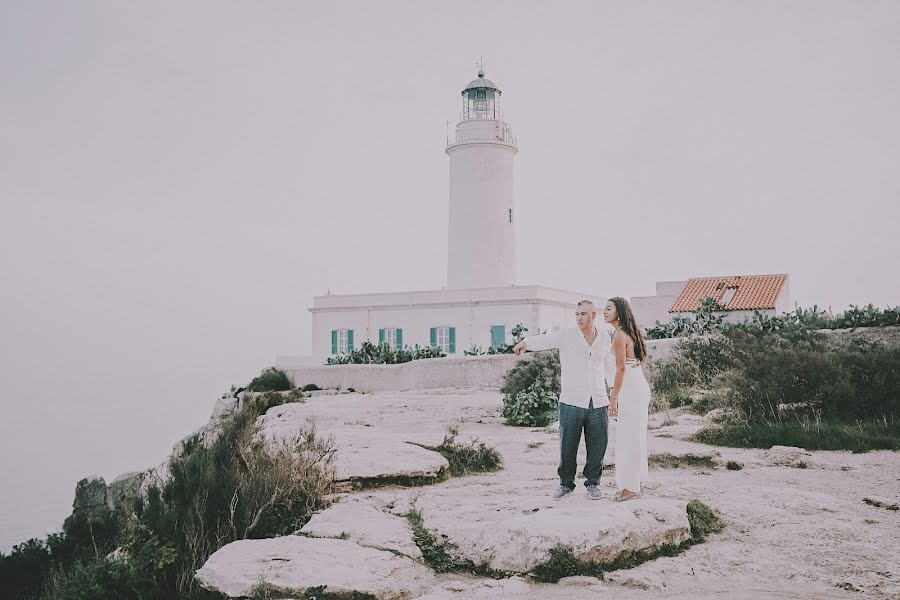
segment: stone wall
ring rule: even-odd
[[[284,367],[285,372],[292,377],[296,385],[301,386],[312,383],[324,388],[352,389],[363,392],[384,391],[395,391],[457,387],[495,388],[501,386],[504,375],[520,360],[530,360],[530,353],[520,359],[508,354],[423,359],[397,365],[324,365],[316,367]],[[647,340],[651,359],[661,359],[668,355],[677,343],[677,339]]]

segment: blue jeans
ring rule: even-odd
[[[593,408],[592,398],[587,409],[561,403],[559,404],[560,420],[560,464],[558,470],[561,485],[574,490],[577,464],[577,452],[581,441],[582,429],[584,433],[587,457],[584,473],[586,479],[585,486],[598,485],[602,471],[603,463],[608,441],[608,407]]]

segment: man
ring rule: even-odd
[[[518,357],[526,350],[537,351],[559,347],[561,368],[561,391],[559,399],[560,425],[560,462],[558,470],[560,486],[553,495],[555,501],[567,496],[574,490],[577,464],[577,451],[584,431],[587,459],[584,472],[588,497],[595,500],[601,497],[598,486],[608,439],[608,408],[607,377],[611,382],[615,366],[611,351],[611,339],[605,327],[595,328],[596,308],[590,300],[581,300],[576,307],[576,327],[557,332],[527,337],[513,348]]]

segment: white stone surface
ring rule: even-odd
[[[571,498],[555,501],[549,497],[548,486],[525,482],[482,486],[475,489],[464,487],[429,490],[415,504],[422,513],[426,527],[439,532],[458,548],[460,557],[504,571],[527,573],[548,559],[550,550],[559,544],[573,548],[575,556],[587,562],[610,563],[624,553],[639,552],[649,554],[665,545],[677,545],[691,537],[684,502],[655,498],[639,499],[621,503],[612,502],[611,497],[599,502],[588,499],[582,490],[576,490]]]
[[[528,581],[519,576],[500,580],[483,580],[475,582],[457,579],[449,581],[434,587],[426,594],[416,600],[455,600],[464,598],[468,600],[510,600],[524,597],[532,589]]]
[[[719,463],[735,460],[745,465],[742,470],[651,467],[651,480],[644,488],[644,501],[661,500],[683,503],[696,498],[719,511],[727,524],[722,532],[676,556],[659,558],[631,569],[606,574],[606,582],[584,585],[530,583],[521,600],[596,600],[599,596],[627,600],[714,598],[718,600],[784,599],[900,598],[900,546],[900,522],[897,513],[863,503],[864,497],[900,502],[900,460],[897,452],[808,452],[801,449],[767,450],[712,447],[687,440],[707,421],[673,409],[676,425],[651,431],[648,446],[650,453],[690,454],[720,452]],[[362,491],[344,496],[343,501],[363,501],[378,509],[389,508],[394,515],[406,513],[413,503],[427,507],[430,495],[456,489],[453,495],[473,503],[492,494],[488,489],[507,487],[510,496],[550,494],[557,485],[558,435],[539,429],[502,426],[500,394],[495,391],[471,389],[440,389],[423,391],[344,394],[311,398],[306,403],[273,408],[268,415],[297,411],[295,425],[314,419],[322,430],[369,428],[410,441],[436,446],[449,425],[460,427],[460,438],[476,436],[501,452],[506,469],[495,473],[458,478],[436,485],[414,488],[388,488]],[[455,592],[444,585],[455,581],[488,588],[492,580],[460,574],[443,574],[421,593],[441,593],[440,600],[471,600],[475,591],[465,587]],[[600,479],[605,498],[591,503],[580,485],[565,508],[580,517],[615,506],[609,499],[615,493],[607,470]],[[616,430],[612,426],[606,462],[613,462]],[[796,468],[784,455],[802,458],[811,468]],[[578,459],[579,469],[584,465],[583,446]]]
[[[348,498],[316,514],[302,529],[302,533],[316,537],[344,538],[363,546],[383,550],[393,551],[417,560],[422,560],[422,553],[414,542],[409,522],[404,518],[389,514],[367,503],[352,498]]]
[[[236,541],[225,546],[212,555],[194,577],[206,589],[219,592],[231,598],[247,597],[261,580],[285,593],[301,595],[307,588],[326,585],[329,592],[340,593],[359,592],[372,594],[380,600],[406,600],[420,595],[435,584],[435,577],[429,569],[410,559],[387,552],[363,547],[349,541],[333,539],[315,539],[299,536],[287,536],[273,539]]]

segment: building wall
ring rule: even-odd
[[[791,301],[790,292],[790,278],[786,277],[784,285],[776,301],[776,313],[781,314],[794,311],[794,307]]]
[[[668,311],[678,296],[669,296],[657,296],[635,297],[630,298],[630,303],[638,324],[643,327],[653,327],[658,320],[661,324],[669,321],[671,317]]]
[[[331,353],[331,331],[339,329],[352,329],[354,333],[354,347],[358,349],[365,340],[377,345],[381,328],[402,328],[403,344],[410,347],[430,345],[430,328],[448,326],[456,328],[456,354],[461,355],[474,345],[486,350],[491,344],[491,326],[505,326],[506,343],[513,343],[511,331],[519,322],[529,329],[526,335],[574,325],[574,311],[577,301],[586,298],[593,300],[600,307],[604,302],[599,298],[566,291],[535,287],[415,292],[406,293],[316,297],[313,310],[312,355],[323,363]]]
[[[656,294],[652,296],[633,297],[629,299],[637,321],[640,326],[647,327],[653,327],[657,321],[664,324],[670,320],[669,309],[673,304],[688,281],[683,281],[656,282]]]
[[[687,280],[677,281],[656,282],[656,296],[672,296],[677,297],[687,283]]]
[[[339,365],[303,367],[282,362],[278,364],[293,380],[297,386],[313,383],[323,388],[353,389],[362,392],[447,388],[495,388],[501,386],[505,375],[519,360],[531,360],[534,354],[528,352],[521,358],[508,354],[501,355],[461,356],[418,360],[398,365]],[[652,360],[659,360],[667,357],[680,340],[676,339],[647,340],[648,351]]]
[[[460,355],[475,344],[485,351],[491,344],[491,326],[505,325],[507,344],[512,342],[511,332],[517,323],[522,323],[532,331],[536,331],[539,325],[537,305],[529,304],[481,306],[474,305],[450,307],[411,307],[403,309],[385,309],[373,308],[358,310],[318,312],[313,319],[315,323],[313,345],[314,354],[324,359],[331,353],[331,331],[337,329],[354,329],[354,344],[357,349],[365,340],[377,345],[379,329],[396,327],[403,329],[403,342],[405,346],[430,346],[430,328],[448,326],[456,328],[456,354]]]

